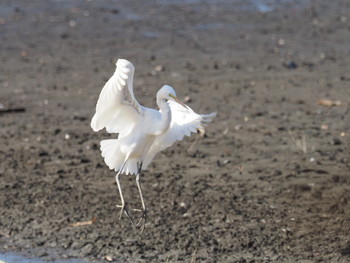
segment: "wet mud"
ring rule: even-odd
[[[46,259],[64,259],[73,257],[100,262],[350,262],[350,149],[349,94],[350,82],[350,4],[346,1],[285,1],[278,5],[251,5],[237,1],[126,1],[5,1],[1,3],[0,16],[0,246],[3,251],[17,251]],[[114,64],[118,58],[126,58],[135,64],[135,95],[142,105],[155,108],[155,93],[165,83],[176,89],[179,98],[187,100],[190,107],[201,113],[218,112],[216,119],[208,126],[206,137],[192,136],[159,154],[142,178],[145,199],[149,210],[146,228],[142,234],[135,230],[125,216],[119,221],[119,197],[113,173],[104,163],[99,150],[99,140],[113,137],[105,132],[95,133],[90,129],[90,122],[100,90],[114,71]],[[134,177],[123,175],[122,181],[126,198],[132,208],[141,208]],[[136,218],[141,215],[136,211],[132,214]]]

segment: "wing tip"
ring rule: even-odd
[[[134,70],[134,65],[129,61],[125,59],[118,59],[116,63],[116,67],[127,68],[131,70]]]
[[[217,115],[217,112],[213,112],[209,114],[205,114],[201,115],[202,119],[201,120],[202,123],[208,123],[212,121]]]

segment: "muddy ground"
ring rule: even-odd
[[[47,259],[76,257],[98,262],[112,261],[117,262],[350,262],[350,127],[349,116],[350,86],[350,5],[348,1],[313,1],[285,2],[279,5],[254,6],[243,1],[197,1],[60,1],[56,0],[20,1],[3,0],[0,5],[0,111],[0,246],[3,251],[13,250]],[[155,108],[155,93],[164,84],[173,85],[181,99],[190,96],[189,106],[201,113],[217,111],[219,116],[208,126],[206,138],[193,136],[158,155],[143,177],[144,194],[149,211],[146,230],[141,234],[133,228],[125,216],[119,221],[119,197],[113,171],[108,170],[100,155],[99,140],[112,137],[104,132],[94,133],[89,125],[100,90],[113,71],[116,58],[127,58],[136,65],[135,94],[142,105]],[[131,207],[140,208],[137,189],[133,177],[123,176],[122,181],[126,197]],[[330,99],[331,106],[323,102],[319,99]]]

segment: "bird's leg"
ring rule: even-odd
[[[141,187],[140,183],[140,179],[142,167],[142,161],[139,166],[138,172],[136,176],[136,183],[138,188],[141,201],[142,205],[142,215],[139,221],[136,225],[136,226],[140,226],[141,225],[141,233],[142,233],[145,227],[146,221],[146,217],[147,213],[146,208],[144,201]],[[140,224],[142,223],[142,225]]]
[[[118,188],[121,200],[121,205],[117,205],[117,207],[121,208],[119,219],[120,220],[124,211],[126,215],[127,215],[132,224],[135,226],[135,225],[127,209],[127,205],[125,201],[123,196],[120,182],[119,177],[123,168],[125,164],[125,162],[118,172],[116,176],[116,181]]]

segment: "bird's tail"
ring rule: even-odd
[[[127,160],[127,156],[121,150],[121,145],[122,141],[117,139],[108,139],[106,140],[102,140],[100,144],[101,153],[103,158],[105,162],[109,168],[118,171],[122,169],[121,173],[130,174],[137,174],[138,170],[138,165],[139,161],[138,159],[128,158]],[[125,165],[123,167],[123,165],[125,161]]]
[[[100,146],[102,157],[103,157],[105,162],[110,169],[119,169],[122,165],[124,161],[123,154],[121,154],[118,139],[109,139],[107,140],[102,140],[100,144],[101,148]]]

